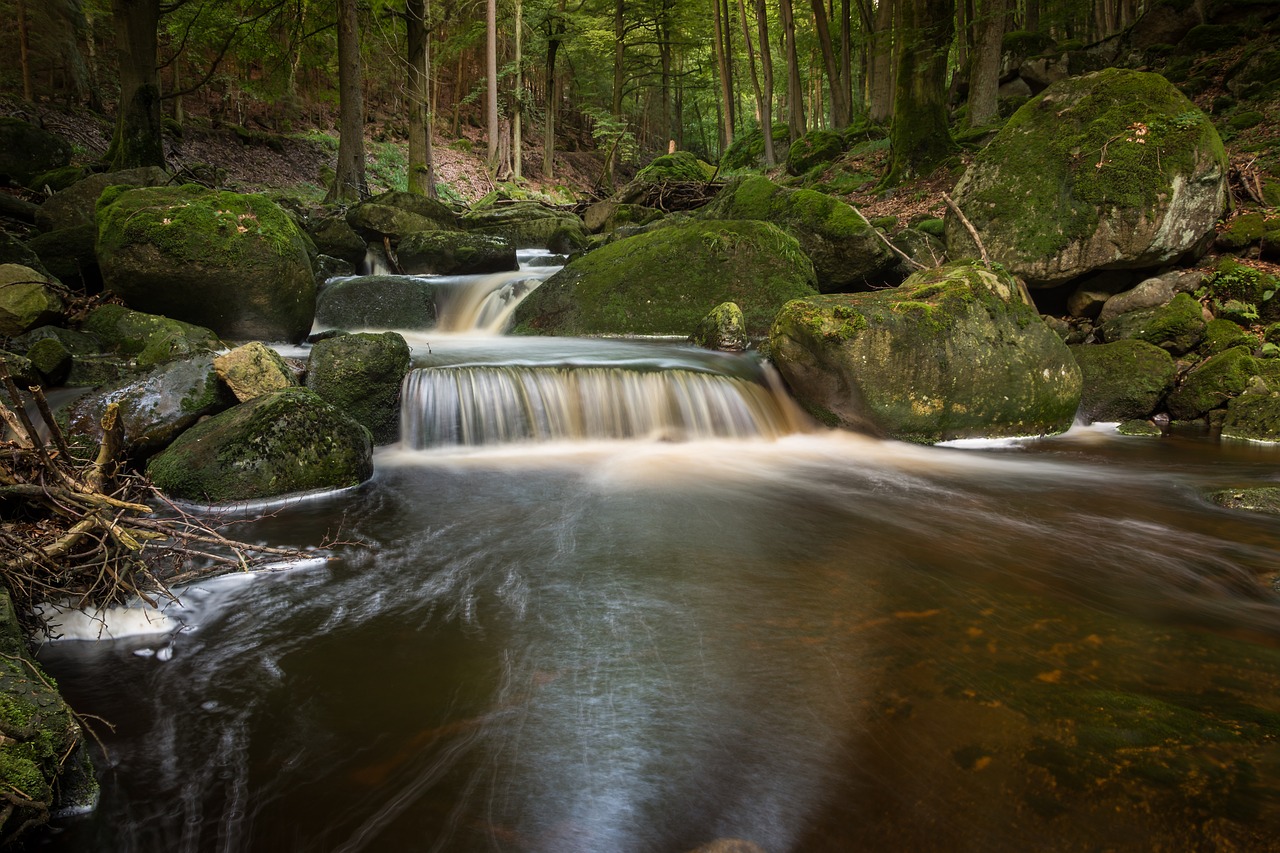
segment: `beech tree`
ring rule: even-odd
[[[160,84],[157,69],[157,37],[160,15],[160,0],[112,0],[120,89],[120,95],[114,134],[106,159],[111,170],[148,166],[164,167],[166,163],[163,149]]]
[[[955,0],[897,0],[896,36],[900,40],[892,122],[890,131],[891,161],[885,184],[890,185],[927,174],[959,148],[951,137],[948,120],[946,83],[948,55],[954,33]]]
[[[432,111],[430,85],[430,31],[427,20],[428,12],[428,0],[406,0],[404,14],[406,24],[408,75],[407,95],[409,115],[408,119],[407,188],[409,192],[436,197],[432,140]]]
[[[338,48],[340,115],[339,144],[335,178],[326,196],[326,201],[358,201],[369,196],[365,170],[363,78],[360,49],[359,21],[357,0],[338,0]]]

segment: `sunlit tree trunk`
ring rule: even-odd
[[[115,131],[106,158],[112,170],[148,166],[165,166],[160,105],[161,96],[157,66],[157,33],[160,14],[160,0],[111,0],[116,31],[120,87],[120,94]]]
[[[487,158],[490,168],[496,171],[499,165],[499,148],[500,134],[498,104],[496,0],[487,0],[486,9],[486,120],[488,141],[487,148]]]
[[[764,100],[759,77],[759,73],[746,10],[745,0],[738,0],[738,7],[744,42],[747,51],[749,63],[749,72],[755,98],[756,118],[761,125],[768,119],[768,106]]]
[[[788,121],[792,143],[805,132],[804,93],[799,68],[795,25],[791,0],[780,0],[781,21],[784,31],[785,47],[788,70]]]
[[[874,15],[874,31],[870,40],[869,79],[869,117],[874,121],[882,124],[888,121],[893,113],[894,71],[894,35],[893,31],[894,5],[903,0],[880,0]]]
[[[847,93],[841,79],[839,63],[832,40],[824,0],[811,0],[816,32],[827,76],[830,93],[830,115],[832,127],[839,128],[847,126],[850,120]]]
[[[721,151],[727,150],[733,140],[733,117],[732,88],[729,69],[730,59],[726,52],[726,43],[723,32],[729,23],[722,18],[720,0],[711,0],[714,26],[715,53],[720,93],[719,111],[721,122]]]
[[[948,55],[954,33],[954,0],[899,0],[897,35],[901,39],[891,132],[891,165],[884,184],[891,185],[927,174],[958,149],[950,134],[946,105],[946,79]]]
[[[363,76],[360,49],[360,41],[357,0],[339,0],[338,13],[339,113],[339,144],[335,179],[326,196],[327,201],[355,202],[369,196],[365,172]]]
[[[981,0],[976,24],[977,34],[970,66],[968,121],[970,127],[980,127],[992,123],[997,117],[999,79],[1001,51],[1006,19],[1006,0]]]
[[[771,166],[777,162],[773,136],[773,100],[774,78],[767,22],[767,10],[765,0],[756,0],[755,4],[759,42],[761,49],[761,64],[763,88],[763,103],[762,130],[764,141],[764,155],[766,165]]]

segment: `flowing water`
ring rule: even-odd
[[[803,427],[759,363],[662,342],[538,340],[418,333],[404,396],[405,442],[378,450],[374,480],[359,489],[276,507],[240,535],[306,547],[334,532],[369,544],[297,568],[210,581],[182,592],[177,633],[105,643],[52,643],[41,656],[77,709],[103,718],[102,802],[92,815],[61,820],[34,848],[63,851],[689,851],[720,838],[746,839],[766,851],[1280,850],[1280,614],[1272,588],[1280,531],[1275,519],[1214,508],[1203,496],[1208,490],[1277,483],[1280,455],[1268,448],[1186,436],[1132,440],[1095,427],[1044,440],[929,449]]]

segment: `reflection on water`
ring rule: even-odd
[[[39,849],[87,851],[319,850],[686,851],[718,838],[747,838],[766,850],[1280,850],[1280,661],[1276,599],[1263,581],[1275,568],[1275,521],[1216,509],[1199,498],[1202,489],[1274,481],[1274,457],[1256,449],[1082,434],[991,451],[925,449],[830,433],[741,442],[555,444],[542,449],[383,450],[374,482],[356,494],[296,506],[256,525],[256,536],[305,544],[339,523],[374,546],[322,567],[191,590],[170,661],[137,655],[138,644],[50,646],[43,657],[78,708],[111,720],[102,804],[95,816],[64,822]]]

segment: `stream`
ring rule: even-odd
[[[374,479],[357,489],[239,511],[237,537],[308,548],[330,537],[366,542],[298,566],[221,578],[185,588],[168,611],[178,630],[111,641],[48,643],[39,657],[77,711],[99,717],[101,802],[92,814],[62,818],[30,848],[49,851],[478,851],[683,853],[720,839],[743,839],[766,851],[1280,851],[1280,598],[1272,587],[1280,544],[1276,519],[1214,507],[1204,493],[1280,481],[1280,450],[1190,434],[1130,439],[1100,425],[1049,438],[922,448],[814,427],[792,409],[766,364],[665,341],[507,338],[487,332],[407,333],[416,366],[404,384],[403,442],[376,450]]]

